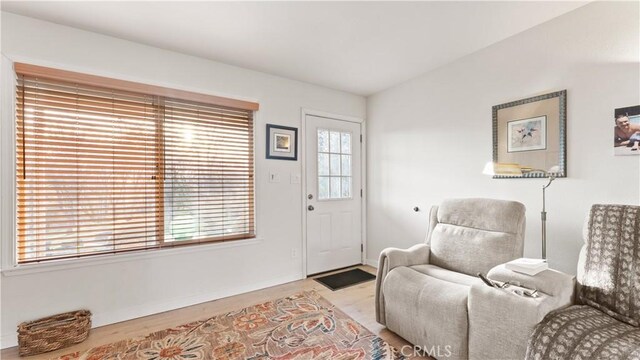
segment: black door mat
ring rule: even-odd
[[[354,285],[373,280],[377,277],[376,276],[360,269],[353,269],[338,273],[315,278],[313,279],[317,281],[328,288],[334,291]]]

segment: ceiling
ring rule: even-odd
[[[213,60],[361,95],[370,95],[417,76],[584,5],[585,1],[487,2],[478,1],[448,2],[207,2],[117,1],[113,2],[33,1],[3,1],[2,10]]]

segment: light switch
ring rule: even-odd
[[[272,171],[270,171],[269,174],[269,182],[272,183],[279,183],[280,181],[280,174],[276,172]]]
[[[301,182],[301,178],[300,174],[294,173],[293,172],[290,176],[290,180],[291,184],[299,184]]]

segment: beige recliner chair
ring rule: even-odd
[[[518,202],[488,199],[452,199],[432,208],[430,214],[429,228],[426,242],[406,250],[387,248],[380,254],[376,291],[376,320],[392,331],[421,348],[432,356],[453,359],[465,359],[469,357],[469,332],[468,297],[472,285],[481,283],[476,274],[487,273],[496,266],[522,256],[525,225],[525,206]]]

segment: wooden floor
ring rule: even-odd
[[[409,345],[406,341],[386,329],[375,321],[374,297],[375,291],[375,281],[371,281],[333,292],[312,279],[305,279],[269,288],[204,303],[136,319],[92,329],[90,336],[85,342],[68,348],[49,353],[25,358],[30,360],[43,359],[48,359],[77,351],[82,351],[97,346],[128,338],[147,335],[147,334],[194,321],[208,318],[215,314],[233,311],[255,304],[283,297],[301,291],[315,290],[324,297],[351,317],[398,349],[405,345]],[[4,349],[0,354],[3,360],[18,359],[17,347]],[[375,274],[375,269],[368,266],[358,266],[364,270]],[[415,359],[424,359],[419,356]]]

